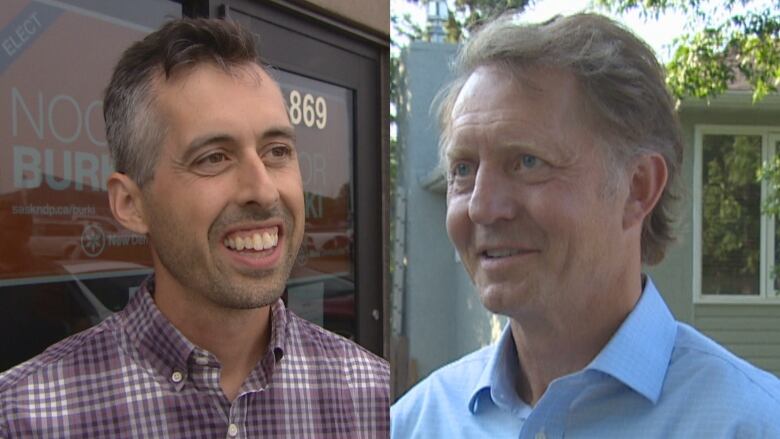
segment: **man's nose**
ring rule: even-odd
[[[276,204],[279,199],[279,193],[275,179],[260,156],[251,155],[239,165],[238,180],[238,203],[242,205],[254,203],[264,207],[270,207]]]
[[[515,217],[517,209],[517,198],[516,189],[510,178],[503,175],[500,170],[486,167],[479,167],[469,202],[469,217],[474,223],[483,224],[491,224],[501,220],[509,220]]]

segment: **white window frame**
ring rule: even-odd
[[[703,136],[708,135],[744,135],[761,136],[762,162],[766,161],[776,153],[775,148],[775,142],[780,140],[780,126],[747,126],[725,125],[695,125],[694,130],[693,212],[693,281],[694,303],[699,304],[746,304],[750,305],[763,304],[780,305],[780,291],[774,291],[774,279],[771,275],[774,265],[774,248],[775,220],[767,215],[761,215],[760,230],[761,238],[759,277],[759,294],[755,296],[737,295],[702,295],[702,236],[703,220],[702,216],[703,176]],[[761,182],[761,197],[762,203],[767,198],[768,186],[765,182]]]

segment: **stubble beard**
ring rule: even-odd
[[[167,215],[154,215],[155,233],[150,239],[161,264],[179,284],[183,286],[186,293],[199,295],[220,308],[240,310],[260,308],[274,303],[281,297],[298,253],[294,240],[297,235],[294,230],[294,222],[290,213],[285,207],[277,208],[270,211],[254,207],[246,207],[239,210],[223,211],[208,230],[208,255],[198,249],[192,236],[183,236],[182,229]],[[221,244],[218,240],[222,230],[239,221],[261,221],[273,217],[282,218],[285,235],[283,260],[276,269],[238,271],[223,260],[215,257]]]

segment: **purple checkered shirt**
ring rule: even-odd
[[[272,305],[272,333],[268,351],[246,379],[233,403],[227,399],[220,387],[220,365],[214,355],[192,344],[159,312],[151,295],[151,287],[143,286],[125,309],[96,326],[56,344],[37,357],[0,375],[0,438],[280,438],[389,438],[389,369],[386,362],[357,345],[298,317],[285,308],[281,300]]]

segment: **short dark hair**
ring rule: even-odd
[[[141,187],[152,178],[160,151],[159,146],[165,136],[165,127],[154,110],[153,105],[154,100],[153,91],[156,81],[169,79],[177,72],[207,62],[227,71],[250,62],[262,67],[253,35],[236,23],[228,20],[193,18],[181,18],[166,23],[158,30],[148,35],[125,50],[114,70],[104,98],[104,115],[106,126],[106,136],[115,171],[127,174]]]
[[[608,163],[623,167],[632,158],[647,152],[656,152],[663,156],[668,170],[668,182],[659,201],[642,225],[641,252],[642,263],[655,264],[662,260],[668,245],[673,239],[672,227],[673,221],[672,207],[677,197],[674,192],[683,157],[683,148],[680,129],[673,100],[664,81],[665,73],[651,49],[643,41],[611,19],[595,14],[582,13],[566,17],[557,17],[542,24],[520,24],[509,14],[488,23],[474,34],[459,51],[455,64],[456,78],[441,92],[438,111],[442,132],[440,143],[442,158],[449,141],[452,109],[465,82],[476,69],[483,66],[495,66],[513,74],[533,67],[554,67],[570,72],[577,78],[583,99],[582,108],[587,108],[590,120],[594,122],[593,130],[604,147]]]

